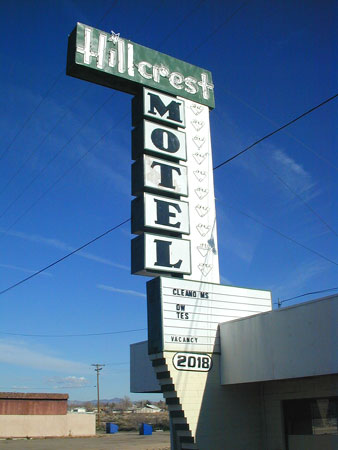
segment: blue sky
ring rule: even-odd
[[[55,260],[130,216],[131,126],[131,96],[66,76],[65,71],[68,35],[78,21],[106,31],[120,32],[122,37],[210,70],[214,80],[216,108],[210,113],[214,164],[218,164],[275,129],[336,93],[334,58],[334,3],[330,1],[254,0],[242,3],[238,1],[110,1],[106,0],[40,1],[21,0],[15,4],[8,2],[2,6],[1,75],[0,155],[5,150],[0,166],[0,289],[4,289]],[[69,392],[71,399],[94,399],[96,379],[91,363],[106,363],[101,378],[101,397],[108,398],[129,394],[129,344],[147,339],[145,285],[147,278],[130,275],[130,228],[127,224],[86,249],[0,297],[0,390]],[[338,102],[334,100],[215,172],[215,184],[221,276],[224,284],[271,290],[274,302],[304,293],[337,286],[338,266],[261,226],[260,221],[337,263],[337,236],[285,186],[284,182],[295,192],[337,233],[337,181],[338,157],[335,151],[334,116]],[[78,334],[135,330],[141,331],[101,336],[52,338],[23,336],[27,334]],[[160,399],[159,395],[132,395],[133,398]]]

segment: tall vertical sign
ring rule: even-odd
[[[132,205],[132,232],[141,235],[132,241],[132,273],[154,276],[161,274],[180,276],[186,279],[214,282],[219,283],[216,217],[214,195],[209,118],[209,108],[181,97],[173,97],[144,87],[142,95],[135,97],[133,103],[133,114],[132,155],[136,161],[133,166],[133,194],[137,196]]]
[[[171,423],[173,449],[197,448],[196,431],[207,384],[217,391],[220,346],[218,323],[272,309],[270,292],[220,286],[216,219],[209,118],[209,110],[214,107],[214,88],[210,72],[127,40],[115,32],[107,33],[79,22],[68,38],[67,74],[85,80],[125,92],[133,95],[132,168],[132,219],[131,230],[136,236],[132,241],[132,273],[156,277],[147,284],[148,316],[148,343],[149,355],[169,408]]]

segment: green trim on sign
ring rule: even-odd
[[[214,109],[214,92],[211,73],[206,70],[119,37],[118,35],[107,33],[86,25],[78,23],[69,37],[67,61],[67,74],[82,79],[135,95],[139,93],[141,86],[147,86],[168,93],[186,98]]]

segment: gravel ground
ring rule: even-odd
[[[135,432],[119,432],[115,434],[96,435],[96,437],[82,438],[57,438],[35,439],[20,439],[0,440],[0,449],[13,450],[109,450],[129,450],[133,449],[138,450],[170,450],[170,436],[169,432],[155,432],[149,436],[142,436]]]

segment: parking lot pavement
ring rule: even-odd
[[[151,435],[142,436],[135,432],[121,432],[114,434],[97,435],[96,437],[82,438],[57,438],[35,439],[20,439],[0,440],[0,449],[3,450],[109,450],[129,450],[133,449],[142,450],[170,450],[170,436],[169,432],[155,432]]]

